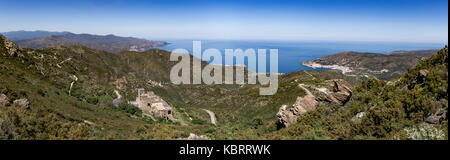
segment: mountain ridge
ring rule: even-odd
[[[77,34],[69,32],[58,32],[36,31],[17,31],[15,32],[8,32],[4,35],[7,37],[12,37],[16,40],[13,40],[16,44],[23,48],[28,48],[39,49],[57,46],[59,45],[63,46],[80,45],[88,47],[94,49],[102,50],[113,53],[117,53],[123,50],[138,51],[143,51],[160,46],[168,44],[167,42],[159,41],[154,41],[143,39],[136,38],[132,37],[121,37],[110,34],[108,35],[97,35],[82,33],[84,34]]]
[[[6,37],[12,41],[28,40],[31,39],[45,37],[52,35],[61,35],[71,33],[66,31],[61,32],[57,32],[47,31],[42,30],[30,31],[21,30],[19,31],[13,31],[0,33],[2,34]]]

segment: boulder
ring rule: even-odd
[[[351,121],[355,122],[363,118],[365,114],[365,112],[359,112],[361,113],[357,113],[351,120]]]
[[[298,97],[294,105],[293,105],[289,107],[285,105],[282,106],[277,114],[277,119],[278,117],[277,124],[277,128],[280,129],[285,128],[297,122],[298,117],[299,117],[309,111],[315,110],[316,108],[317,103],[318,103],[313,96],[309,95],[302,97]]]
[[[326,99],[325,100],[329,102],[332,102],[337,103],[341,105],[345,105],[350,99],[352,95],[352,90],[351,92],[350,86],[346,81],[342,80],[333,80],[334,87],[333,88],[333,93],[327,95]]]
[[[188,136],[187,140],[209,140],[209,138],[205,136],[201,135],[199,136],[195,134],[191,133],[190,132],[189,138]]]
[[[303,112],[298,112],[301,114],[303,114],[309,111],[317,109],[316,108],[317,102],[313,96],[309,95],[306,96],[302,98],[299,97],[296,102],[293,106],[295,107],[293,108],[302,108]]]
[[[439,109],[439,110],[430,116],[425,119],[425,122],[429,124],[438,124],[442,122],[443,120],[447,119],[447,110],[443,109]]]
[[[277,124],[277,129],[280,129],[285,128],[294,123],[297,121],[298,116],[294,115],[294,112],[293,112],[291,107],[289,108],[288,109],[286,105],[283,105],[280,109],[278,113],[277,114],[277,119],[278,117]]]
[[[28,109],[30,108],[30,101],[29,103],[28,99],[24,98],[16,100],[12,103],[17,107]]]
[[[423,69],[419,71],[420,76],[422,77],[426,77],[428,75],[429,71],[425,69]]]
[[[7,106],[8,105],[10,100],[9,99],[5,94],[0,94],[0,107],[5,106]]]
[[[84,120],[83,123],[93,126],[95,126],[95,123],[92,122],[87,120]]]

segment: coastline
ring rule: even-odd
[[[329,69],[338,70],[342,72],[344,74],[349,73],[354,71],[351,68],[343,66],[335,65],[324,65],[311,61],[306,61],[301,63],[303,65],[314,69],[318,69],[322,68]]]

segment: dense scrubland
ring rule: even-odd
[[[259,85],[172,85],[169,78],[170,69],[177,63],[169,61],[170,52],[154,49],[143,52],[124,51],[114,54],[81,46],[53,47],[35,50],[18,47],[13,43],[0,35],[0,139],[181,139],[189,137],[190,133],[206,136],[210,139],[387,139],[448,139],[448,121],[446,117],[448,108],[448,46],[441,50],[436,54],[407,70],[401,77],[386,81],[369,78],[368,80],[347,76],[337,71],[323,71],[319,72],[301,71],[281,75],[278,92],[272,96],[259,96]],[[282,105],[293,105],[297,98],[306,95],[306,91],[298,86],[302,84],[308,85],[313,94],[320,98],[320,92],[313,87],[333,89],[328,82],[341,78],[352,85],[352,96],[344,105],[321,101],[315,110],[308,112],[297,119],[297,123],[283,129],[277,128],[277,113]],[[143,113],[136,107],[125,103],[129,100],[134,100],[137,95],[137,88],[144,88],[155,92],[175,109],[175,120],[171,121],[153,117]],[[125,100],[115,107],[112,102],[116,97],[114,90],[118,90]],[[217,125],[211,124],[209,115],[203,109],[212,110],[217,117]],[[19,103],[21,99],[29,103]],[[159,82],[160,86],[150,82]]]

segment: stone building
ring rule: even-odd
[[[149,92],[145,92],[145,89],[138,89],[138,95],[135,103],[130,103],[135,105],[143,111],[146,111],[151,113],[155,116],[157,117],[161,117],[167,119],[172,119],[173,117],[174,112],[172,107],[167,104],[164,100],[155,94],[151,91]]]

